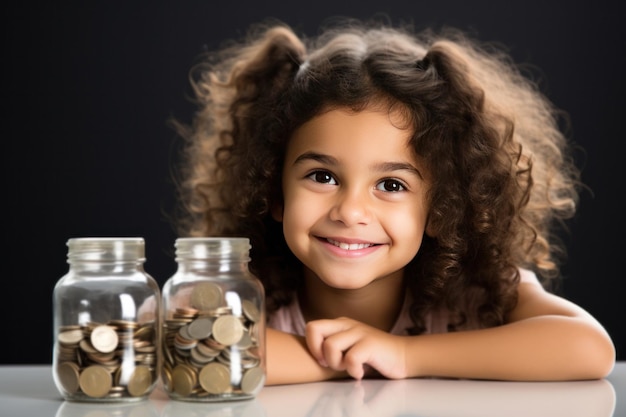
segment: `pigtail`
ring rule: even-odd
[[[511,175],[510,148],[504,143],[511,138],[511,122],[505,118],[486,114],[486,92],[467,76],[472,72],[464,59],[451,48],[451,42],[434,39],[425,55],[416,62],[415,67],[420,86],[415,96],[418,116],[414,144],[416,151],[428,163],[433,183],[429,194],[430,208],[427,230],[434,238],[425,237],[421,248],[413,263],[411,274],[420,278],[408,282],[415,302],[411,310],[416,334],[424,330],[423,317],[434,308],[445,308],[451,315],[451,330],[478,321],[487,325],[494,325],[502,322],[510,301],[510,285],[500,283],[503,272],[508,276],[515,276],[517,270],[510,261],[507,244],[501,244],[510,239],[508,225],[516,210],[511,205],[510,193],[517,193],[517,187]],[[467,312],[467,294],[472,285],[482,293],[490,293],[489,300],[497,300],[477,319],[477,313]],[[468,277],[480,276],[479,280],[469,283]]]
[[[515,303],[515,283],[519,281],[518,267],[530,268],[545,278],[554,277],[559,271],[554,257],[562,252],[550,228],[555,219],[559,220],[572,216],[577,199],[577,171],[565,154],[566,140],[557,125],[556,111],[549,102],[527,78],[523,77],[507,55],[496,50],[487,51],[458,33],[450,32],[433,40],[426,56],[417,63],[416,68],[439,80],[439,98],[428,102],[428,112],[434,119],[421,134],[429,139],[418,142],[416,151],[429,161],[434,175],[429,226],[436,238],[421,247],[417,262],[420,275],[435,277],[427,283],[414,288],[414,295],[428,293],[431,300],[444,300],[444,306],[452,315],[451,329],[479,323],[482,327],[501,324]],[[418,321],[427,309],[428,301],[420,302],[414,306],[413,318]],[[474,311],[467,310],[470,305],[479,306]]]
[[[521,147],[514,139],[514,123],[512,119],[489,108],[488,97],[489,91],[472,77],[472,67],[451,41],[436,42],[429,52],[430,60],[445,81],[447,98],[451,103],[452,112],[438,112],[446,119],[441,121],[443,142],[450,147],[445,174],[438,177],[433,198],[432,226],[438,238],[437,242],[441,253],[440,260],[446,262],[445,268],[439,270],[446,272],[444,289],[446,306],[452,316],[450,328],[461,327],[476,320],[487,326],[501,324],[514,304],[515,296],[514,286],[510,285],[511,277],[517,278],[518,271],[512,255],[520,211],[531,189],[528,178],[529,166],[519,167]],[[468,299],[473,299],[478,307],[476,312],[467,311]],[[467,283],[467,277],[474,277],[471,283]],[[468,297],[468,293],[475,292],[474,297]]]
[[[263,197],[265,190],[257,190],[267,183],[266,178],[272,175],[273,161],[262,156],[272,156],[271,152],[263,151],[271,140],[267,132],[277,122],[274,118],[283,92],[289,87],[304,55],[304,46],[290,30],[284,27],[276,27],[266,31],[258,40],[231,46],[223,50],[216,57],[210,57],[193,69],[196,79],[192,84],[199,108],[192,127],[186,134],[190,138],[185,156],[191,171],[185,176],[188,182],[184,184],[189,192],[189,211],[200,215],[194,223],[185,225],[192,235],[210,235],[236,233],[241,220],[249,218],[250,205],[259,214],[268,210],[268,203]]]
[[[473,69],[471,76],[472,81],[488,92],[485,102],[485,113],[493,119],[498,116],[511,121],[512,131],[509,150],[513,163],[513,174],[523,192],[518,200],[518,214],[513,234],[516,238],[511,247],[520,249],[514,252],[514,262],[527,268],[535,270],[545,281],[558,276],[558,261],[564,254],[563,246],[552,228],[558,223],[573,216],[578,202],[578,191],[580,184],[579,173],[570,155],[567,139],[559,127],[561,113],[540,91],[537,85],[523,75],[506,54],[490,49],[488,55],[478,48],[466,48],[465,59]]]
[[[269,210],[280,189],[280,173],[285,136],[282,129],[285,122],[280,116],[286,97],[305,55],[305,45],[288,27],[280,25],[269,28],[258,27],[245,41],[231,45],[212,55],[208,55],[192,69],[191,82],[198,108],[191,126],[176,124],[179,134],[186,139],[180,171],[182,180],[179,185],[183,207],[179,211],[178,223],[180,235],[201,236],[247,236],[252,246],[250,268],[264,283],[268,300],[267,307],[270,312],[290,297],[295,280],[282,272],[290,262],[280,255],[289,253],[283,241],[273,242],[272,236],[282,236],[281,225],[270,220]],[[290,274],[298,272],[296,267]]]

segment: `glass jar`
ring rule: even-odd
[[[162,345],[163,358],[161,376],[165,390],[172,399],[190,401],[220,401],[250,399],[255,397],[265,383],[265,309],[264,290],[260,282],[248,269],[250,244],[248,238],[178,238],[175,244],[178,268],[174,275],[165,283],[162,293],[163,318]]]
[[[128,402],[146,399],[156,386],[158,375],[160,328],[159,324],[161,299],[158,284],[143,268],[144,260],[144,238],[72,238],[67,241],[69,271],[56,284],[53,294],[54,333],[53,362],[53,378],[58,389],[66,400],[91,402]]]

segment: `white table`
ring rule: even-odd
[[[50,365],[0,365],[0,417],[199,417],[380,417],[600,417],[626,417],[626,362],[620,362],[607,380],[551,383],[530,383],[429,379],[344,381],[264,387],[255,400],[218,403],[195,403],[170,400],[161,388],[157,388],[148,400],[130,404],[80,403],[63,401],[53,382]]]

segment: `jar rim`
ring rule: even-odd
[[[145,261],[145,240],[141,237],[78,237],[68,239],[66,244],[68,247],[68,260],[91,261]]]
[[[185,237],[176,239],[175,246],[177,259],[216,259],[239,258],[247,258],[251,247],[249,242],[249,238],[243,237]]]

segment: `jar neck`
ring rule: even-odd
[[[103,272],[112,273],[110,272],[119,273],[128,272],[143,271],[143,260],[127,261],[129,260],[121,261],[105,261],[107,262],[96,261],[72,260],[67,263],[70,265],[70,270],[77,272]]]
[[[244,272],[248,272],[248,260],[236,259],[213,259],[209,260],[189,259],[185,259],[177,258],[178,266],[178,270],[181,272],[200,272],[223,273]]]
[[[216,274],[224,274],[248,271],[249,253],[250,248],[249,239],[228,237],[221,238],[213,237],[205,238],[178,238],[176,241],[176,260],[180,272],[202,272]]]
[[[121,269],[130,268],[135,269],[145,261],[145,257],[144,242],[143,238],[73,238],[68,240],[67,244],[68,248],[67,260],[71,267],[92,269],[107,268]]]

